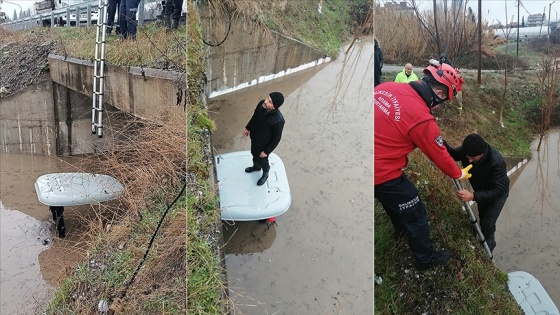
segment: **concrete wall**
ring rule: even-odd
[[[203,37],[206,42],[212,44],[217,44],[227,37],[223,44],[216,47],[205,46],[207,85],[207,95],[217,91],[232,89],[239,85],[247,86],[260,83],[259,78],[288,71],[305,64],[315,62],[325,57],[322,53],[294,39],[289,38],[259,27],[253,21],[232,17],[231,28],[228,34],[229,20],[227,16],[215,16],[204,2],[199,7],[201,19]]]
[[[146,68],[132,67],[119,67],[106,64],[103,101],[112,105],[119,109],[130,113],[136,116],[159,122],[165,121],[167,115],[184,110],[186,84],[180,83],[186,81],[182,74],[177,72]],[[93,94],[93,62],[60,56],[51,54],[48,59],[51,76],[53,81],[91,98]]]
[[[92,125],[92,99],[52,81],[53,91],[52,99],[54,100],[54,122],[56,126],[56,155],[73,155],[90,153],[102,150],[106,147],[112,145],[113,134],[112,129],[108,127],[115,123],[114,114],[117,110],[106,103],[103,119],[104,131],[103,139],[91,133]]]
[[[79,93],[51,81],[46,81],[41,83],[27,87],[21,92],[0,99],[0,143],[2,152],[20,154],[43,155],[74,155],[95,152],[112,144],[114,126],[120,125],[124,123],[122,115],[118,115],[119,111],[107,103],[103,123],[107,127],[103,139],[91,134],[91,99]]]
[[[19,93],[5,97],[0,99],[0,143],[2,152],[11,153],[48,155],[56,154],[56,133],[54,105],[52,95],[52,83],[48,81],[28,87]]]
[[[96,152],[112,145],[112,140],[119,135],[113,133],[117,128],[134,118],[127,114],[157,122],[164,123],[170,115],[183,111],[186,105],[185,92],[186,85],[181,83],[187,80],[180,73],[147,68],[106,66],[104,88],[103,139],[91,134],[93,66],[89,61],[68,58],[66,61],[62,56],[49,55],[49,67],[52,80],[28,87],[22,91],[0,100],[0,143],[3,152],[26,154],[57,155],[72,155]]]

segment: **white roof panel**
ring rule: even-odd
[[[241,221],[249,221],[266,219],[278,216],[287,211],[291,204],[291,196],[286,173],[282,160],[274,153],[269,154],[269,162],[271,166],[268,179],[264,185],[258,187],[257,182],[262,175],[262,171],[248,173],[244,172],[246,167],[252,166],[252,157],[250,151],[238,151],[229,153],[222,154],[215,157],[217,177],[219,188],[221,211],[221,216],[223,220]]]
[[[40,176],[35,183],[35,187],[38,198],[41,203],[50,206],[71,206],[91,204],[95,204],[117,198],[122,192],[124,188],[120,182],[111,176],[101,174],[81,173],[53,173]]]
[[[539,281],[530,274],[523,271],[516,271],[508,273],[508,286],[516,301],[520,306],[526,315],[560,315],[559,311],[552,300]]]

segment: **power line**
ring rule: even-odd
[[[531,15],[531,13],[529,12],[521,1],[522,0],[518,0],[517,3],[519,4],[515,6],[517,6],[521,5],[521,6],[525,11],[527,14]]]

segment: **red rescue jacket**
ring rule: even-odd
[[[430,91],[422,82],[414,82],[407,84],[388,82],[376,86],[374,92],[374,185],[380,184],[396,178],[402,174],[402,170],[407,164],[407,155],[417,147],[447,175],[453,178],[459,178],[462,174],[461,170],[450,156],[443,142],[441,132],[429,110],[426,99],[421,96],[417,90],[424,89],[424,96]]]

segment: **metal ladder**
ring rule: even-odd
[[[104,79],[105,50],[106,36],[107,16],[106,12],[108,7],[107,0],[99,0],[98,7],[98,14],[96,40],[95,46],[94,69],[93,94],[92,101],[92,134],[97,134],[98,138],[103,138],[103,93],[104,87],[103,85]]]

